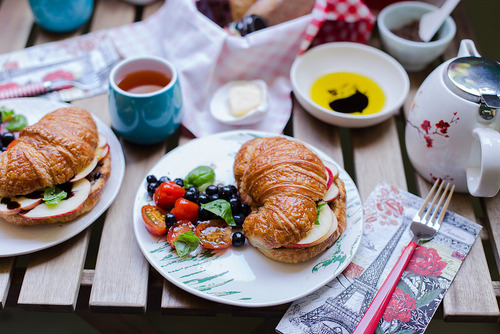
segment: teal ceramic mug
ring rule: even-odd
[[[112,126],[122,137],[131,142],[144,145],[157,143],[166,139],[174,133],[180,125],[182,120],[182,102],[181,89],[176,70],[170,62],[160,57],[148,56],[142,56],[124,59],[111,70],[109,80],[109,110],[111,118]]]
[[[29,3],[35,18],[35,21],[43,28],[49,31],[61,33],[65,33],[75,30],[87,22],[92,15],[94,7],[94,0],[29,0]]]

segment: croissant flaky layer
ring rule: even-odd
[[[257,138],[245,143],[235,157],[234,174],[241,198],[253,208],[253,212],[246,218],[243,226],[245,234],[249,240],[254,246],[262,248],[275,248],[300,241],[311,230],[316,219],[317,211],[317,201],[323,198],[327,189],[327,176],[326,169],[319,157],[302,143],[281,137]]]
[[[23,129],[14,145],[0,155],[0,197],[7,197],[27,194],[41,189],[66,182],[91,162],[98,144],[98,136],[97,127],[91,115],[86,110],[75,107],[69,107],[56,110],[43,117],[39,122]]]

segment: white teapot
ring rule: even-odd
[[[500,115],[495,115],[500,109],[500,63],[480,57],[472,40],[462,40],[457,57],[444,62],[427,77],[417,91],[407,116],[405,136],[406,146],[410,161],[421,176],[430,181],[437,178],[441,178],[455,184],[457,191],[466,192],[479,197],[490,197],[496,195],[500,188]]]

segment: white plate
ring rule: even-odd
[[[0,218],[0,257],[22,255],[45,249],[63,242],[78,234],[94,222],[108,208],[115,198],[123,181],[125,166],[124,157],[120,143],[110,128],[98,118],[94,117],[99,132],[106,136],[112,157],[112,172],[101,198],[93,210],[69,223],[34,226],[19,226],[8,223]],[[19,98],[21,99],[0,100],[0,105],[14,110],[16,114],[22,114],[26,116],[29,124],[35,123],[46,114],[58,108],[71,106],[69,104],[40,98]]]
[[[224,250],[202,252],[194,256],[179,258],[164,239],[153,236],[146,229],[140,213],[142,206],[148,203],[145,182],[137,191],[134,209],[134,226],[135,234],[141,249],[152,266],[163,276],[173,284],[197,296],[220,303],[249,307],[259,307],[277,305],[292,301],[310,293],[324,285],[341,273],[354,256],[360,244],[362,233],[362,206],[358,191],[353,181],[345,171],[339,167],[341,179],[345,182],[347,193],[347,229],[335,244],[320,256],[299,264],[289,264],[277,262],[266,257],[246,242],[243,247],[230,247]],[[230,131],[193,140],[173,150],[163,157],[148,173],[158,177],[166,175],[172,178],[180,177],[184,178],[190,170],[200,165],[210,165],[215,171],[217,184],[234,184],[233,169],[234,156],[244,142],[255,137],[268,137],[272,134],[256,131]],[[332,161],[327,155],[313,148],[322,159]]]

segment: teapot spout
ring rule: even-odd
[[[462,40],[461,40],[457,57],[467,57],[472,56],[477,57],[481,57],[475,46],[474,42],[472,40],[468,39],[464,39]]]

